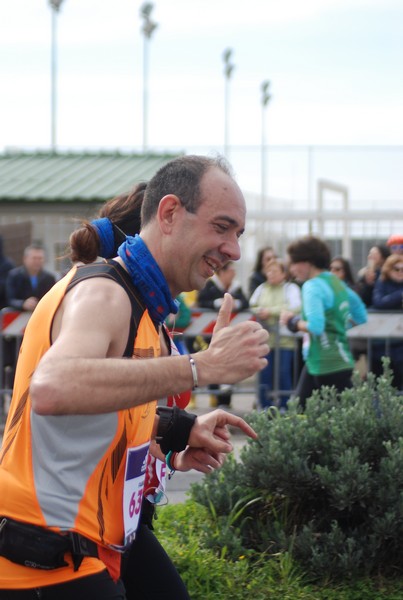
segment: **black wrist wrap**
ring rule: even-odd
[[[165,455],[170,451],[175,452],[179,452],[185,449],[187,445],[191,430],[198,415],[191,414],[177,407],[170,408],[168,407],[157,407],[157,413],[160,417],[156,437],[156,441]]]
[[[290,332],[295,333],[299,332],[298,327],[298,323],[300,320],[300,316],[296,315],[295,315],[288,320],[286,325]]]

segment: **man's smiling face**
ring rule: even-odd
[[[217,168],[210,168],[203,177],[200,184],[201,196],[201,203],[196,213],[187,212],[185,208],[181,207],[182,214],[175,232],[175,238],[178,250],[176,267],[174,271],[175,283],[174,287],[179,291],[183,291],[203,288],[208,278],[212,276],[217,269],[230,261],[238,260],[240,256],[239,236],[244,232],[246,211],[245,202],[241,191],[233,179]]]

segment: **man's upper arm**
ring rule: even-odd
[[[64,298],[56,323],[58,323],[52,333],[54,337],[52,346],[49,352],[53,355],[75,357],[98,358],[116,356],[122,356],[126,346],[129,332],[131,313],[131,305],[128,297],[123,288],[114,281],[104,278],[95,278],[78,283]]]

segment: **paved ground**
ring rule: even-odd
[[[187,499],[187,492],[191,484],[202,480],[205,475],[195,471],[191,471],[186,473],[176,472],[167,485],[167,494],[169,503],[180,503]],[[232,406],[235,413],[242,416],[253,410],[255,395],[251,393],[237,393],[232,396]],[[211,410],[209,403],[209,394],[200,394],[196,396],[196,406],[188,409],[191,412],[198,414],[203,414]],[[234,452],[237,456],[240,450],[245,443],[247,437],[233,430],[231,441],[234,447]]]

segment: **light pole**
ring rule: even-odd
[[[148,114],[148,51],[149,41],[158,24],[151,19],[151,13],[154,7],[154,5],[150,2],[144,2],[140,9],[140,15],[143,20],[143,24],[141,30],[144,36],[143,53],[143,152],[145,152],[147,148],[147,136]]]
[[[270,87],[270,83],[269,79],[262,82],[261,87],[262,118],[261,129],[261,209],[264,210],[265,206],[265,198],[268,194],[267,181],[267,171],[268,173],[266,155],[266,108],[271,98],[269,91]]]
[[[51,28],[51,148],[53,152],[56,150],[56,134],[57,90],[56,91],[57,83],[57,55],[56,34],[57,14],[59,11],[63,0],[49,0],[52,13]]]
[[[229,123],[229,82],[235,66],[231,61],[233,50],[228,47],[223,53],[224,68],[225,82],[224,105],[224,154],[228,159],[228,145]]]

